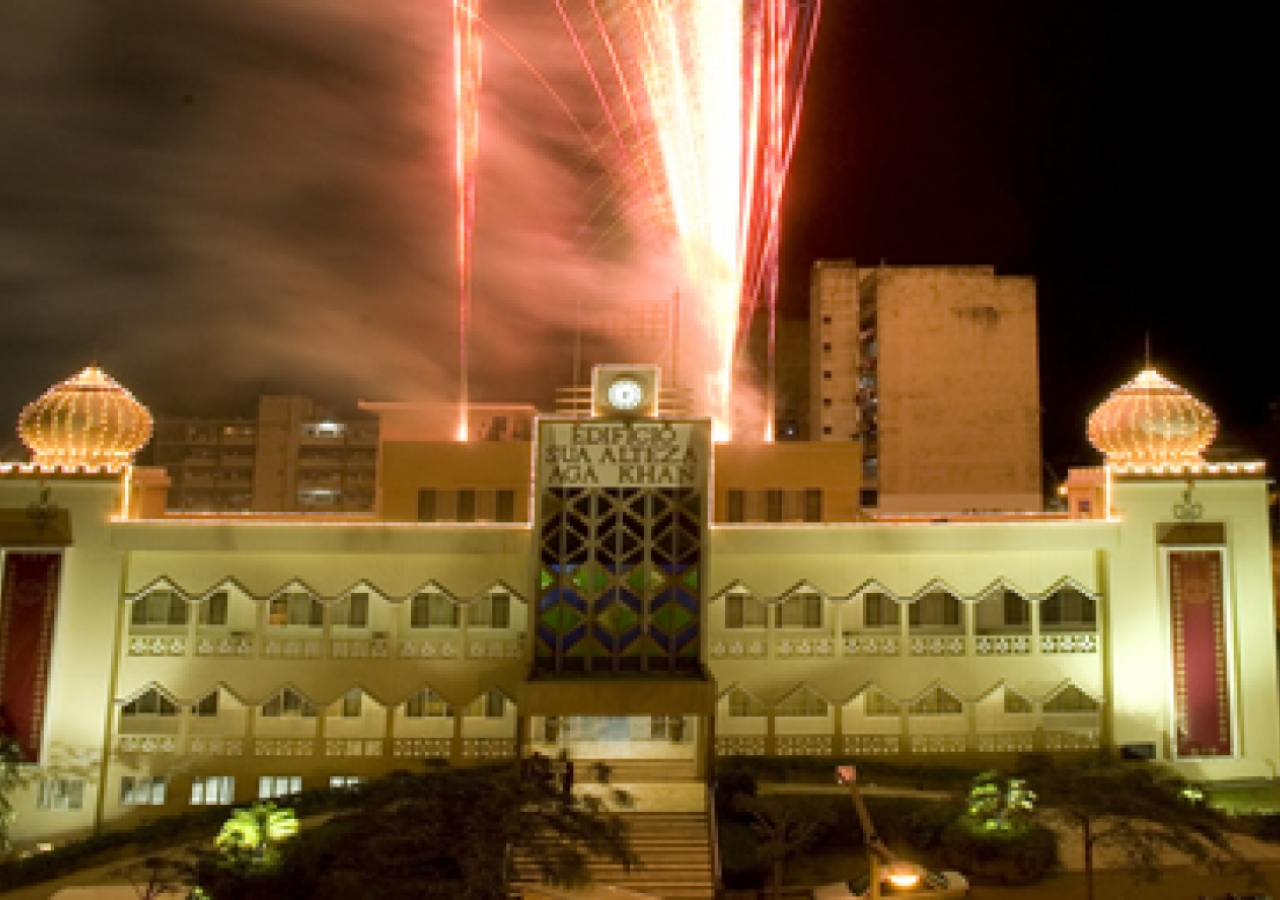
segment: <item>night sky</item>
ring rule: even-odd
[[[448,11],[445,0],[177,0],[5,0],[0,9],[0,418],[11,423],[23,403],[95,358],[159,414],[249,412],[259,391],[301,391],[343,407],[357,400],[450,396],[454,370]],[[1045,449],[1055,466],[1096,460],[1082,439],[1087,411],[1138,370],[1148,335],[1155,365],[1213,406],[1230,434],[1267,423],[1280,386],[1272,356],[1276,316],[1269,296],[1261,166],[1266,120],[1249,101],[1248,23],[1164,10],[1161,18],[1100,0],[827,0],[784,215],[782,288],[785,313],[804,315],[809,267],[816,258],[851,258],[865,264],[994,264],[1002,273],[1035,275],[1039,286]],[[516,400],[566,381],[566,297],[592,305],[666,293],[673,254],[656,238],[622,226],[626,203],[606,187],[605,166],[523,66],[491,42],[487,49],[476,270],[475,396]],[[486,0],[486,16],[536,64],[592,135],[601,128],[598,111],[547,1]]]

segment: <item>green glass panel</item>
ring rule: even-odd
[[[695,567],[684,574],[682,581],[686,587],[695,592],[698,590],[699,582],[699,572]]]
[[[636,624],[639,618],[630,608],[620,603],[613,603],[598,616],[598,620],[603,627],[615,635],[621,635]]]
[[[540,572],[539,581],[541,589],[545,591],[545,590],[554,585],[556,580],[554,575],[547,569],[543,568]]]
[[[692,616],[679,605],[672,602],[666,604],[654,613],[652,617],[653,623],[667,634],[674,634],[681,630],[693,620]]]
[[[572,578],[572,583],[585,593],[599,593],[610,584],[609,574],[600,567],[592,563],[579,569]]]
[[[556,606],[542,614],[541,622],[559,633],[563,633],[579,624],[582,620],[582,616],[575,610],[566,606]]]

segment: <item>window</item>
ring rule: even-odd
[[[168,717],[177,716],[178,708],[176,704],[156,689],[152,687],[122,707],[122,715],[126,717],[146,717],[151,716]]]
[[[466,709],[465,716],[471,718],[477,718],[498,719],[503,718],[506,710],[506,697],[500,691],[490,690],[473,701]]]
[[[419,489],[418,494],[418,522],[433,522],[438,521],[438,492],[434,489]]]
[[[235,799],[235,780],[233,776],[196,776],[192,781],[190,800],[191,805],[224,805],[233,803]]]
[[[745,492],[740,489],[729,489],[726,495],[726,521],[730,523],[740,523],[745,521]]]
[[[730,629],[753,628],[764,628],[766,624],[765,617],[765,606],[757,596],[745,592],[726,595],[725,627]]]
[[[777,606],[775,623],[778,628],[822,628],[823,598],[817,594],[805,593],[790,597]]]
[[[83,779],[65,778],[43,778],[38,782],[37,795],[37,808],[44,810],[77,810],[83,808],[84,783]]]
[[[963,713],[963,705],[959,699],[941,687],[935,687],[913,702],[909,709],[910,713],[916,715],[957,715]]]
[[[470,607],[469,625],[476,627],[501,629],[510,628],[510,611],[511,599],[509,594],[500,591],[479,597]]]
[[[684,718],[680,716],[650,716],[650,740],[669,740],[677,742],[682,741],[686,732],[686,727]]]
[[[823,514],[822,491],[819,489],[807,489],[803,492],[804,510],[804,522],[819,522],[823,521]]]
[[[132,611],[131,624],[135,626],[181,626],[186,624],[188,611],[186,598],[174,591],[158,590],[135,599]]]
[[[311,703],[291,688],[285,688],[265,702],[261,709],[261,715],[268,718],[289,717],[302,717],[307,718],[316,716],[315,710]]]
[[[900,608],[896,599],[884,593],[878,592],[865,594],[863,599],[864,613],[864,624],[866,628],[897,627],[900,622]]]
[[[828,715],[829,707],[828,702],[809,689],[805,688],[794,692],[776,705],[775,714],[780,717],[824,717]]]
[[[347,775],[335,775],[329,777],[329,788],[337,790],[350,790],[360,787],[366,780],[363,776]]]
[[[457,490],[457,501],[456,520],[463,523],[476,521],[476,491],[472,489]]]
[[[495,495],[495,521],[501,523],[510,523],[515,521],[515,491],[508,489],[498,489]]]
[[[354,592],[342,598],[334,605],[332,612],[332,623],[335,627],[356,628],[368,628],[370,594],[366,592]]]
[[[1044,598],[1041,608],[1041,625],[1047,628],[1092,630],[1096,629],[1096,599],[1072,587],[1064,587]]]
[[[784,497],[784,492],[779,489],[771,489],[766,491],[766,521],[771,522],[783,522]]]
[[[347,692],[341,699],[340,714],[342,718],[357,718],[361,716],[362,708],[363,690],[356,688]]]
[[[275,627],[296,626],[323,627],[323,606],[318,599],[308,593],[298,592],[287,592],[273,597],[270,601],[268,624]]]
[[[881,691],[876,688],[868,691],[863,695],[864,707],[864,715],[869,716],[898,716],[901,712],[898,704],[889,698]]]
[[[219,691],[214,690],[197,702],[192,708],[192,714],[197,717],[217,717],[219,708]]]
[[[728,713],[730,717],[739,718],[752,717],[750,718],[765,717],[768,713],[763,703],[742,689],[734,689],[728,696]]]
[[[1029,714],[1033,712],[1033,707],[1030,701],[1026,697],[1011,689],[1006,688],[1004,692],[1004,710],[1005,714]]]
[[[267,776],[259,777],[259,799],[268,800],[294,795],[300,793],[302,789],[302,776]]]
[[[1062,714],[1098,712],[1099,708],[1098,702],[1074,685],[1069,685],[1044,704],[1044,712]]]
[[[957,627],[960,623],[960,604],[957,597],[944,591],[934,591],[921,597],[912,604],[910,610],[910,622],[911,626],[932,627]]]
[[[405,704],[404,713],[407,718],[450,718],[452,713],[448,704],[443,698],[430,689],[425,689],[409,699]]]
[[[200,624],[211,626],[226,626],[228,621],[229,596],[226,591],[218,591],[205,598],[201,603],[200,616]]]
[[[124,776],[121,780],[120,801],[121,805],[131,806],[144,805],[163,805],[165,801],[167,779],[161,776]]]
[[[1003,595],[1003,621],[1005,626],[1013,626],[1024,627],[1029,625],[1029,608],[1027,599],[1014,591],[1004,590]]]
[[[415,629],[432,628],[458,628],[460,618],[460,610],[447,595],[436,592],[427,592],[413,596],[411,603],[410,626]]]

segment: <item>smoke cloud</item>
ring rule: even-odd
[[[450,5],[444,0],[256,0],[252,3],[7,0],[0,9],[0,352],[0,417],[9,420],[44,388],[96,360],[158,414],[247,412],[260,391],[300,392],[340,404],[365,399],[453,399],[458,381]],[[591,335],[592,325],[630,302],[664,302],[680,285],[678,250],[649,227],[612,176],[601,112],[550,2],[485,0],[485,22],[526,56],[551,89],[486,31],[470,380],[473,399],[550,402],[552,390],[573,377],[573,329],[582,321],[597,358],[610,335]],[[699,357],[695,317],[686,312],[685,357]]]

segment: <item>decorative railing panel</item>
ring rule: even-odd
[[[895,636],[845,635],[843,639],[844,643],[844,651],[845,655],[870,656],[900,656],[900,638]]]
[[[975,638],[975,648],[977,655],[1025,655],[1030,653],[1033,638],[1028,634],[1008,634],[1006,635],[980,635]]]
[[[328,739],[324,740],[325,748],[325,755],[332,757],[381,757],[384,752],[384,741],[379,739]]]
[[[129,643],[129,656],[185,656],[187,643],[186,638],[182,636],[131,636]]]
[[[1035,750],[1035,734],[1031,732],[1009,732],[1011,733],[977,734],[977,748],[979,752],[1029,752]]]
[[[833,640],[825,638],[815,639],[783,639],[776,642],[776,655],[780,658],[825,658],[833,655]]]
[[[1098,749],[1100,745],[1099,732],[1091,731],[1046,731],[1043,735],[1043,750],[1051,752],[1063,752],[1093,750]]]
[[[965,641],[963,636],[956,635],[952,636],[912,637],[910,641],[911,653],[916,656],[963,656],[965,651]]]
[[[349,639],[331,641],[330,656],[335,659],[384,659],[388,657],[390,646],[388,641],[384,639]]]
[[[898,735],[850,735],[846,734],[843,738],[843,752],[848,754],[871,755],[897,755],[900,751],[902,738]]]
[[[172,753],[178,752],[178,739],[174,736],[135,735],[120,737],[117,744],[119,752],[124,753],[149,754]]]
[[[733,659],[738,658],[755,659],[764,658],[767,654],[767,641],[763,638],[745,638],[739,639],[721,640],[714,642],[711,647],[711,657]]]
[[[225,738],[193,737],[188,740],[188,753],[192,755],[231,756],[243,756],[245,744],[244,740],[237,738]]]
[[[254,654],[254,642],[252,637],[243,636],[197,637],[195,645],[197,656],[250,657]]]
[[[468,658],[476,659],[511,660],[519,660],[523,654],[520,640],[496,640],[480,641],[471,641],[468,647]]]
[[[1042,634],[1040,640],[1042,653],[1051,654],[1088,654],[1097,653],[1099,645],[1097,633],[1086,633],[1066,633]]]
[[[412,739],[396,739],[392,741],[392,755],[396,757],[429,758],[450,758],[452,754],[452,739],[446,738],[416,738]]]
[[[312,739],[301,739],[281,738],[279,739],[258,739],[254,741],[254,756],[310,756],[316,753],[316,741]]]
[[[427,641],[407,640],[400,644],[400,657],[411,659],[452,659],[458,657],[458,647],[456,641],[448,640]]]
[[[322,655],[322,643],[318,640],[292,639],[268,639],[264,645],[264,656],[272,658],[311,659],[319,659]]]
[[[831,756],[834,751],[834,740],[832,736],[779,736],[775,737],[775,754],[781,756]]]
[[[462,739],[461,754],[464,759],[507,759],[514,758],[516,754],[516,745],[513,739],[483,738],[475,739]]]
[[[765,736],[718,736],[716,740],[716,751],[718,756],[765,756],[766,742]]]
[[[942,735],[911,735],[910,740],[911,752],[924,754],[941,753],[961,753],[967,750],[967,736],[962,734]]]

